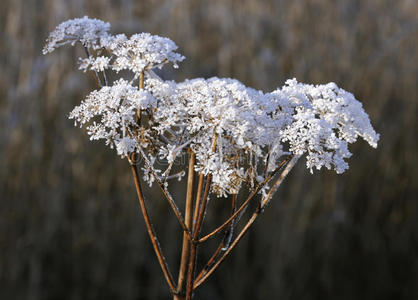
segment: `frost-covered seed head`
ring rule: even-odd
[[[123,158],[134,152],[139,152],[148,163],[143,167],[143,178],[151,185],[154,179],[153,175],[170,176],[171,166],[189,147],[196,155],[195,171],[212,176],[212,191],[220,196],[237,193],[243,184],[253,189],[278,167],[283,158],[292,155],[298,156],[306,154],[306,166],[311,170],[325,167],[341,173],[348,169],[347,159],[352,155],[347,146],[361,137],[373,147],[377,146],[379,136],[371,126],[370,121],[361,104],[351,93],[339,88],[336,84],[314,85],[299,83],[295,79],[287,80],[285,86],[269,93],[264,93],[246,86],[237,80],[227,78],[193,79],[179,83],[159,79],[151,70],[170,62],[175,65],[185,58],[176,52],[177,46],[169,39],[145,33],[132,35],[129,39],[124,34],[109,35],[110,24],[86,17],[63,22],[49,37],[43,53],[50,52],[62,45],[79,41],[87,48],[93,50],[87,58],[80,59],[80,70],[100,72],[106,80],[106,71],[130,70],[134,75],[131,80],[119,79],[112,83],[105,80],[105,86],[90,93],[70,114],[70,118],[85,127],[92,140],[102,139]],[[138,74],[145,71],[145,89],[138,89]],[[259,192],[266,196],[267,186]]]
[[[77,42],[81,42],[86,47],[96,49],[101,47],[100,39],[107,37],[109,34],[110,24],[97,19],[91,19],[86,16],[82,18],[78,18],[66,21],[57,26],[55,30],[51,32],[47,40],[47,43],[43,49],[43,54],[47,54],[64,45],[69,44],[73,45]]]
[[[114,70],[119,71],[125,69],[130,70],[135,73],[139,73],[145,70],[151,69],[156,67],[160,68],[165,64],[171,62],[177,69],[177,63],[182,61],[185,57],[175,52],[174,51],[179,47],[170,39],[147,33],[133,34],[130,38],[122,41],[117,45],[110,46],[113,48],[113,53],[116,58],[113,67]]]

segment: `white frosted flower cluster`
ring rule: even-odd
[[[68,44],[74,45],[76,42],[80,42],[84,47],[91,48],[95,50],[101,48],[100,40],[109,36],[110,24],[97,19],[91,19],[86,16],[82,18],[78,18],[66,21],[57,26],[55,30],[51,32],[47,40],[47,43],[43,49],[43,53],[45,54],[49,53],[62,46]]]
[[[82,18],[69,20],[60,24],[49,36],[46,44],[43,50],[44,55],[55,50],[55,49],[67,44],[75,45],[76,42],[80,42],[84,47],[89,57],[80,60],[80,69],[85,71],[90,70],[101,72],[109,68],[117,72],[124,70],[130,70],[138,76],[139,73],[156,68],[160,68],[165,64],[172,63],[175,68],[178,67],[177,63],[183,61],[185,57],[175,51],[179,47],[170,39],[147,33],[134,34],[129,39],[123,34],[113,35],[109,33],[110,28],[110,24],[96,19],[91,19],[86,16]]]
[[[107,69],[109,68],[110,58],[111,57],[103,56],[93,57],[89,57],[84,59],[80,59],[80,62],[79,69],[84,71],[85,72],[89,70],[92,70],[98,72],[102,72]]]
[[[368,116],[353,95],[339,88],[333,83],[317,86],[299,83],[294,79],[287,81],[285,86],[269,93],[248,88],[237,80],[225,78],[195,79],[182,82],[164,81],[153,74],[151,70],[169,62],[175,64],[183,60],[183,56],[175,52],[177,46],[171,40],[146,33],[136,34],[128,38],[124,35],[112,35],[108,33],[109,25],[97,20],[90,20],[86,18],[63,22],[52,34],[45,49],[52,50],[67,41],[70,31],[83,45],[96,50],[81,60],[80,69],[95,71],[101,88],[89,94],[83,102],[69,114],[80,126],[85,125],[92,140],[103,139],[123,157],[128,157],[133,153],[139,153],[144,160],[144,177],[150,185],[157,177],[167,185],[166,179],[172,177],[171,169],[176,159],[189,149],[196,154],[195,171],[211,176],[212,191],[218,195],[237,194],[243,183],[253,190],[277,169],[284,157],[306,155],[308,169],[327,167],[341,174],[349,167],[345,160],[351,156],[347,146],[361,137],[375,148],[379,137],[372,127]],[[128,70],[135,74],[131,80],[120,79],[113,82],[107,82],[106,72]],[[144,86],[138,81],[139,73],[145,77]],[[97,45],[106,51],[98,50]],[[267,186],[261,192],[266,193]]]
[[[319,170],[323,166],[329,169],[334,168],[338,174],[349,168],[344,159],[352,155],[348,149],[348,143],[353,143],[360,136],[376,149],[379,136],[371,126],[370,121],[360,102],[356,100],[352,94],[340,88],[334,83],[329,83],[325,85],[311,85],[299,83],[294,79],[287,81],[283,88],[274,92],[283,95],[292,101],[295,108],[294,121],[282,131],[284,142],[290,142],[290,152],[301,155],[307,152],[307,167],[312,170],[313,166]]]
[[[202,79],[188,80],[177,85],[173,83],[163,86],[156,80],[147,80],[147,87],[155,97],[161,99],[157,109],[154,114],[154,119],[158,122],[154,128],[162,135],[173,132],[183,138],[177,145],[189,146],[196,154],[197,162],[195,170],[206,175],[211,174],[214,187],[221,195],[225,192],[236,193],[242,182],[247,182],[253,187],[256,183],[259,164],[268,160],[270,164],[282,155],[280,130],[292,120],[283,113],[282,103],[277,98],[269,97],[260,91],[248,88],[238,81],[233,79],[220,79],[215,77],[206,80]],[[164,153],[170,153],[170,149],[164,149]],[[270,171],[276,166],[270,166]]]
[[[137,110],[146,109],[154,107],[157,102],[149,92],[137,88],[129,84],[126,80],[120,79],[111,86],[106,86],[89,94],[85,100],[71,112],[69,118],[72,119],[81,126],[87,124],[86,128],[91,140],[95,140],[104,139],[111,148],[116,147],[118,154],[124,157],[133,152],[141,144],[137,144],[139,127],[136,122],[135,117]]]
[[[118,43],[117,45],[110,43],[110,47],[113,48],[113,53],[116,58],[112,67],[117,71],[125,69],[133,71],[135,73],[139,73],[144,70],[148,70],[156,67],[161,68],[165,63],[172,62],[175,68],[178,67],[177,62],[184,60],[184,56],[174,52],[177,48],[176,44],[172,40],[147,33],[133,34],[130,38]]]

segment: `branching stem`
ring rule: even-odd
[[[194,172],[195,157],[195,153],[189,149],[189,159],[188,172],[187,191],[185,209],[185,225],[190,232],[192,225],[193,199]],[[181,259],[177,288],[178,297],[177,294],[174,299],[180,300],[184,292],[186,280],[187,270],[187,264],[189,260],[190,248],[191,243],[190,239],[187,234],[189,232],[184,232]]]
[[[130,164],[134,179],[137,195],[146,226],[152,244],[156,255],[159,262],[165,278],[169,286],[169,287],[173,294],[177,289],[174,283],[173,278],[169,270],[167,263],[163,254],[161,248],[154,230],[151,223],[145,203],[142,192],[139,179],[138,172],[136,166],[133,162],[135,159],[135,152],[130,159]]]
[[[160,179],[158,175],[155,172],[149,160],[146,156],[144,152],[140,147],[139,151],[148,169],[151,173],[161,190],[164,196],[168,202],[176,217],[180,225],[185,232],[186,232],[189,239],[192,239],[192,235],[191,233],[185,224],[182,216],[180,211],[179,210],[172,197],[169,193],[164,184]]]
[[[256,188],[248,197],[236,211],[232,214],[230,218],[217,228],[199,240],[199,244],[207,240],[222,230],[227,226],[240,214],[242,210],[246,208],[249,203],[254,197],[261,189],[263,187],[274,177],[277,173],[291,158],[291,156],[289,156],[279,164],[279,166],[258,186]]]
[[[269,202],[274,192],[273,193],[269,193],[261,203],[261,207],[258,207],[249,220],[227,250],[219,259],[203,276],[198,276],[201,278],[195,282],[193,289],[195,289],[207,280],[207,279],[218,267],[225,259],[248,231],[248,230],[254,222],[258,216],[262,213],[265,207]],[[277,188],[279,186],[298,160],[299,156],[295,156],[290,160],[286,160],[289,162],[274,184],[273,187]]]

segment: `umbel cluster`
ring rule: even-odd
[[[247,87],[237,80],[228,78],[193,79],[178,83],[161,79],[153,70],[171,63],[176,69],[184,57],[177,50],[176,44],[169,39],[145,33],[135,34],[128,38],[125,34],[111,35],[109,23],[86,17],[62,22],[50,35],[43,52],[48,53],[63,45],[82,45],[85,55],[79,59],[79,69],[93,73],[97,81],[97,89],[91,92],[68,116],[81,127],[85,127],[91,140],[102,140],[130,163],[140,206],[152,245],[174,300],[191,300],[193,293],[217,268],[239,242],[269,203],[279,186],[301,156],[306,156],[306,167],[311,171],[325,167],[341,173],[348,169],[347,159],[352,155],[347,146],[360,136],[375,148],[379,138],[361,104],[353,95],[334,84],[314,85],[300,83],[293,79],[287,80],[284,86],[268,93]],[[183,231],[183,242],[177,284],[173,278],[153,228],[143,195],[141,179],[150,185],[156,183],[173,211]],[[227,219],[215,229],[201,236],[202,226],[212,194],[231,202]],[[197,274],[198,248],[219,233],[223,233],[216,251]],[[184,217],[169,190],[170,180],[187,178]],[[255,209],[244,225],[239,222],[245,211]],[[188,164],[178,157],[188,156]]]
[[[176,68],[184,58],[177,50],[176,44],[170,39],[146,33],[135,34],[129,37],[123,34],[111,35],[110,24],[100,20],[84,17],[63,22],[51,33],[43,50],[44,54],[51,52],[60,46],[80,44],[85,50],[86,56],[79,59],[79,69],[93,71],[97,76],[98,89],[91,92],[70,114],[75,123],[85,127],[92,141],[102,139],[122,157],[127,157],[134,152],[140,153],[146,161],[143,171],[143,178],[151,185],[154,179],[153,173],[166,183],[174,160],[187,149],[191,149],[196,155],[195,171],[212,176],[212,190],[218,195],[236,194],[243,183],[253,187],[263,181],[277,166],[283,156],[291,155],[298,156],[306,155],[306,165],[309,170],[325,167],[341,173],[348,169],[347,159],[352,155],[347,146],[360,136],[375,148],[379,137],[373,129],[361,103],[350,93],[340,88],[336,84],[314,85],[300,83],[293,79],[287,80],[284,86],[269,93],[247,87],[237,80],[228,78],[192,79],[180,83],[163,80],[152,71],[170,63]],[[167,160],[166,168],[154,162],[158,160]],[[110,82],[108,77],[109,71],[117,75],[111,78],[120,78]],[[180,172],[176,178],[180,178],[186,172]],[[123,69],[124,77],[118,76]]]

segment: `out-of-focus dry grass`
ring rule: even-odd
[[[114,31],[131,33],[146,31],[173,38],[187,58],[178,71],[166,70],[162,76],[175,79],[216,76],[234,77],[255,88],[272,90],[292,76],[303,82],[322,83],[332,81],[352,92],[362,101],[381,137],[379,148],[371,151],[362,141],[354,145],[350,171],[338,176],[324,170],[310,176],[301,161],[261,220],[213,278],[195,296],[202,299],[418,299],[418,218],[417,191],[418,41],[418,3],[412,0],[333,1],[329,0],[292,1],[208,0],[204,1],[60,0],[2,0],[0,7],[0,299],[166,299],[167,291],[140,218],[128,165],[100,143],[91,143],[81,129],[74,128],[66,117],[71,109],[95,85],[91,77],[76,70],[74,49],[62,49],[47,57],[41,56],[41,49],[48,32],[65,19],[87,15],[110,21]],[[172,267],[177,267],[179,229],[165,205],[155,200],[151,206],[155,224]]]

